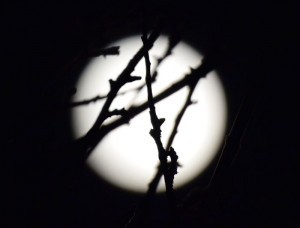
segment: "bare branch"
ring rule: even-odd
[[[159,156],[161,163],[165,164],[167,163],[167,159],[166,152],[163,147],[161,140],[161,130],[160,128],[164,121],[164,119],[159,119],[157,116],[156,112],[155,107],[152,90],[151,76],[149,55],[147,51],[144,53],[146,68],[146,83],[148,95],[148,104],[150,112],[151,121],[153,128],[150,132],[151,135],[155,141],[158,148]],[[147,40],[145,33],[142,37],[143,43],[145,44]]]
[[[110,84],[111,88],[106,100],[99,115],[94,124],[87,134],[88,135],[93,134],[93,132],[97,132],[99,128],[105,120],[107,117],[109,111],[108,111],[112,103],[121,87],[127,83],[138,79],[137,77],[133,76],[131,76],[131,74],[134,70],[136,66],[143,56],[145,51],[147,51],[152,48],[153,44],[158,37],[160,33],[160,26],[158,26],[151,34],[149,38],[142,48],[137,52],[135,56],[131,59],[127,66],[121,73],[118,77],[116,81],[110,80]]]
[[[191,100],[192,95],[196,86],[197,85],[190,87],[188,96],[187,97],[185,103],[180,111],[177,116],[175,122],[174,126],[171,133],[166,147],[167,151],[169,151],[169,155],[171,158],[171,163],[169,164],[169,168],[173,174],[173,177],[177,172],[177,168],[181,165],[177,163],[178,157],[173,148],[171,147],[175,137],[176,136],[178,127],[181,121],[183,116],[189,105],[194,104]],[[163,174],[161,165],[159,165],[156,172],[155,176],[150,183],[148,188],[147,195],[149,195],[149,197],[154,194],[156,190],[160,180]]]
[[[209,72],[213,69],[213,66],[207,66],[205,62],[203,62],[203,64],[196,69],[194,70],[189,74],[185,76],[180,80],[176,82],[153,98],[154,102],[155,103],[156,103],[164,99],[183,88],[183,87],[187,86],[191,84],[195,84]],[[106,135],[107,133],[120,126],[128,122],[124,121],[125,120],[121,118],[107,125],[103,125],[100,130],[98,134],[99,134],[100,139]],[[127,117],[129,120],[133,118],[148,108],[148,102],[146,102],[138,106],[134,106],[129,109],[127,113],[128,115]]]
[[[166,189],[166,193],[168,198],[170,208],[173,215],[175,209],[174,205],[173,186],[173,182],[174,176],[178,171],[174,172],[174,169],[169,169],[168,164],[167,158],[169,153],[164,149],[161,139],[161,126],[165,120],[164,118],[159,119],[156,113],[152,90],[152,84],[150,68],[151,62],[150,64],[149,53],[146,51],[144,54],[146,69],[146,83],[148,95],[148,103],[151,121],[153,129],[150,130],[150,134],[154,140],[156,144],[158,150],[158,154],[164,177]],[[143,44],[145,44],[147,40],[147,35],[145,32],[142,37]],[[173,149],[173,155],[176,154]],[[178,157],[176,156],[176,162]]]
[[[193,93],[195,89],[196,85],[191,85],[193,86],[190,86],[188,95],[184,104],[182,108],[178,114],[175,121],[174,126],[171,133],[166,146],[166,147],[168,151],[171,147],[175,137],[178,131],[178,128],[183,116],[186,111],[189,105],[193,104],[193,103],[191,99]]]
[[[120,126],[129,122],[133,118],[148,108],[148,102],[143,103],[142,105],[134,106],[127,110],[127,114],[106,125],[102,125],[100,129],[98,124],[95,124],[93,128],[84,136],[76,141],[74,145],[75,149],[79,153],[83,156],[83,159],[88,157],[91,152],[94,148],[107,134]],[[192,70],[190,74],[186,75],[180,80],[176,82],[160,93],[153,98],[155,104],[156,103],[166,98],[186,86],[197,84],[200,79],[205,76],[216,67],[220,63],[222,59],[227,59],[224,57],[224,53],[211,53],[211,55],[205,56],[203,60],[201,65],[196,69]],[[150,47],[138,51],[134,59],[139,59],[143,56],[144,50],[150,49]],[[159,32],[156,32],[155,38],[157,38]],[[151,35],[147,42],[148,44],[151,37]],[[154,39],[152,36],[152,40],[154,43]],[[131,69],[133,67],[128,67]]]
[[[99,101],[107,98],[106,94],[105,96],[98,95],[92,98],[80,101],[71,102],[66,106],[71,108],[74,107],[85,105]],[[126,91],[120,92],[115,96],[118,96],[124,95],[130,92],[139,91],[141,86],[134,88]],[[132,80],[132,81],[139,80],[142,78],[137,76],[136,76],[132,77],[136,80]]]
[[[173,48],[178,44],[180,40],[178,36],[169,36],[168,39],[168,45],[166,50],[162,57],[157,58],[157,62],[154,68],[154,71],[152,75],[151,76],[151,83],[154,83],[156,80],[158,75],[158,71],[157,71],[159,67],[167,57],[169,57],[172,53]],[[136,91],[136,97],[146,85],[146,83],[145,83],[140,86],[132,90]],[[136,98],[133,98],[133,102],[134,100]]]
[[[75,107],[83,105],[87,105],[88,104],[93,103],[106,98],[108,96],[100,96],[98,95],[94,97],[93,98],[80,101],[72,102],[71,102],[67,105],[70,107]]]

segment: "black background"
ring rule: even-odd
[[[230,128],[241,104],[242,108],[229,142],[218,183],[207,201],[201,201],[197,194],[181,213],[180,227],[186,226],[205,227],[229,225],[259,227],[282,225],[291,227],[299,225],[298,212],[299,208],[297,183],[299,182],[297,153],[299,153],[297,120],[298,92],[298,56],[296,52],[298,45],[298,9],[292,4],[256,4],[252,2],[232,3],[179,1],[161,2],[132,1],[101,1],[86,3],[61,2],[56,4],[39,1],[3,4],[1,33],[2,43],[1,102],[2,106],[1,139],[1,181],[1,217],[5,227],[120,227],[128,221],[142,197],[118,190],[102,182],[85,167],[76,163],[79,156],[66,152],[72,142],[70,132],[68,108],[63,105],[72,94],[76,79],[87,58],[77,59],[89,50],[130,34],[140,32],[142,23],[146,18],[150,25],[158,15],[164,15],[166,22],[166,30],[177,26],[185,40],[205,54],[220,49],[227,53],[218,68],[227,91],[230,111],[229,126]],[[154,198],[149,226],[167,225],[166,210],[164,195]],[[197,182],[177,194],[179,202],[196,186]],[[228,167],[236,152],[239,152],[232,167]]]

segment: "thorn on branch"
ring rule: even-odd
[[[114,80],[110,79],[108,80],[111,87],[112,87],[113,84],[116,83]]]
[[[199,102],[195,100],[191,100],[190,103],[190,105],[194,105],[198,103]]]
[[[126,81],[127,82],[131,82],[139,80],[141,80],[142,77],[138,76],[129,76]]]
[[[198,103],[198,101],[196,100],[191,100],[191,99],[187,101],[187,105],[189,106],[190,105],[194,105]]]
[[[192,73],[196,71],[197,70],[192,67],[189,67],[191,72]]]
[[[160,118],[159,120],[158,118],[159,126],[163,126],[161,125],[165,122],[165,118]]]
[[[110,89],[114,88],[115,84],[116,86],[116,81],[115,81],[111,79],[109,79]]]

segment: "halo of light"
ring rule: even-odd
[[[180,124],[173,146],[179,157],[178,162],[182,165],[174,181],[174,189],[187,184],[204,171],[216,155],[224,138],[227,116],[227,107],[224,89],[217,73],[213,71],[200,80],[192,97],[198,103],[188,108]],[[87,160],[87,164],[101,177],[115,186],[134,192],[145,192],[156,171],[158,163],[158,156],[155,143],[149,134],[150,129],[152,128],[148,111],[144,111],[130,121],[130,125],[123,125],[107,135],[97,146]],[[125,68],[129,61],[143,44],[139,36],[132,36],[115,42],[107,46],[120,46],[120,55],[93,58],[82,73],[77,83],[77,92],[73,98],[73,101],[85,100],[100,95],[106,95],[109,91],[109,79],[116,79],[119,73]],[[172,51],[172,55],[165,59],[158,68],[158,76],[156,81],[153,85],[153,94],[157,94],[190,72],[190,67],[195,68],[201,64],[202,55],[186,43],[180,42]],[[188,92],[187,88],[184,88],[155,105],[159,118],[165,118],[166,122],[162,126],[162,142],[166,144],[175,120],[176,116],[183,105]],[[82,137],[93,124],[105,100],[101,100],[96,102],[74,108],[71,113],[74,138]],[[131,103],[140,104],[148,98],[145,87],[138,95],[133,91],[117,97],[112,104],[111,110],[129,107]],[[163,56],[168,44],[168,38],[162,35],[155,43],[149,53],[151,62],[151,71],[156,66],[158,58]],[[143,84],[145,72],[144,60],[142,58],[132,75],[142,76],[143,80],[127,84],[119,92],[129,91]],[[162,179],[158,187],[158,191],[164,191],[164,186]],[[118,117],[112,117],[104,123],[112,122]]]

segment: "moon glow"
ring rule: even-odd
[[[179,157],[178,162],[182,165],[174,179],[174,189],[180,187],[190,182],[203,172],[214,158],[223,141],[226,126],[227,114],[227,108],[224,88],[217,73],[213,71],[199,81],[192,98],[197,103],[189,106],[179,126],[178,131],[172,146]],[[152,127],[148,110],[146,110],[131,120],[129,125],[123,125],[109,133],[97,146],[86,161],[89,167],[102,178],[111,184],[123,189],[134,192],[146,192],[149,183],[155,175],[159,161],[156,145],[149,132]],[[123,70],[134,55],[142,46],[141,36],[133,36],[113,42],[109,46],[120,46],[120,55],[93,58],[82,72],[76,86],[77,92],[72,99],[73,102],[90,99],[98,95],[103,96],[109,92],[109,79],[115,80],[119,74]],[[202,55],[186,43],[180,42],[172,51],[171,55],[164,60],[157,68],[157,79],[152,86],[154,96],[185,76],[193,69],[201,65]],[[189,88],[184,88],[156,104],[157,117],[166,119],[162,127],[162,143],[166,145],[177,115],[184,104]],[[110,110],[128,108],[133,104],[137,105],[147,101],[147,91],[144,87],[139,94],[134,89],[145,83],[145,64],[143,58],[137,66],[131,75],[142,76],[142,80],[128,83],[119,92],[127,92],[123,95],[119,95],[113,102]],[[71,122],[75,139],[84,135],[93,124],[100,112],[105,100],[103,100],[72,108]],[[152,72],[156,66],[158,58],[162,57],[168,46],[168,37],[162,36],[155,42],[153,48],[149,51]],[[164,182],[162,179],[158,187],[158,192],[165,191]],[[105,121],[105,124],[114,121],[117,117],[111,117]]]

